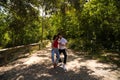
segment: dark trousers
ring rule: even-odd
[[[67,58],[67,56],[66,49],[59,49],[59,54],[61,55],[62,52],[64,56],[64,62],[62,63],[66,64]],[[61,58],[60,57],[59,62],[62,62]]]

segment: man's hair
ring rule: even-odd
[[[58,33],[57,36],[62,35],[61,33]]]

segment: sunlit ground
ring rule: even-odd
[[[29,56],[28,57],[28,54],[26,58],[22,58],[12,62],[7,65],[3,66],[0,67],[0,80],[120,80],[120,68],[116,69],[116,66],[111,64],[111,65],[100,63],[96,60],[88,59],[84,59],[86,58],[77,55],[75,55],[79,53],[76,53],[71,50],[69,50],[67,51],[68,55],[67,64],[66,63],[67,72],[64,71],[62,67],[63,66],[59,66],[54,69],[52,64],[51,61],[51,55],[50,50],[51,52],[50,45],[50,44],[46,46],[48,47],[42,50],[38,51],[37,51],[33,54]],[[62,60],[63,59],[63,55],[61,55]],[[59,63],[58,65],[60,65]]]

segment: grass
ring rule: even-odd
[[[117,65],[115,66],[120,67],[120,54],[115,52],[103,52],[101,53],[90,53],[86,56],[93,58],[91,59],[97,59],[99,62],[112,64]]]

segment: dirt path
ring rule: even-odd
[[[120,69],[115,66],[116,65],[111,65],[100,63],[96,60],[93,60],[85,58],[78,52],[74,52],[70,50],[68,50],[68,58],[66,68],[67,66],[67,72],[66,72],[62,69],[64,68],[58,67],[54,69],[51,63],[50,50],[51,50],[48,44],[47,48],[44,49],[36,52],[30,56],[26,55],[27,56],[17,59],[19,60],[14,61],[11,63],[7,65],[3,66],[0,67],[0,80],[120,80]],[[62,56],[61,56],[62,58],[64,57]]]

